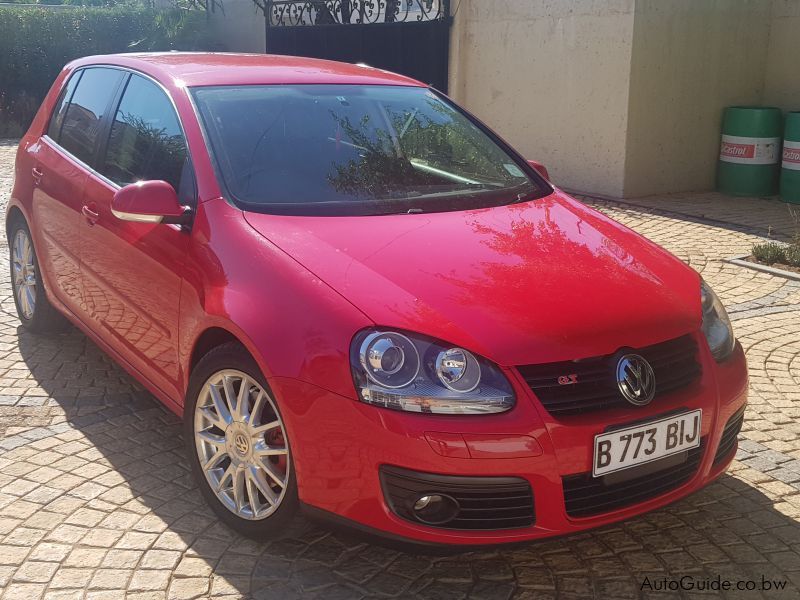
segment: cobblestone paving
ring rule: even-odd
[[[776,198],[731,198],[715,192],[673,194],[668,196],[654,196],[625,200],[626,205],[649,209],[662,214],[677,213],[710,222],[717,222],[723,226],[742,225],[751,230],[756,230],[761,234],[781,240],[790,239],[800,227],[800,205],[784,203]]]
[[[608,203],[589,202],[669,249],[704,274],[726,302],[749,358],[752,382],[751,401],[737,459],[729,473],[698,494],[652,514],[584,534],[512,548],[452,556],[420,556],[385,549],[299,521],[285,536],[268,544],[257,544],[232,533],[205,507],[190,477],[181,444],[179,423],[80,333],[73,331],[54,337],[31,336],[19,328],[5,275],[0,284],[0,595],[5,600],[45,598],[143,599],[216,597],[277,598],[409,598],[430,599],[663,598],[671,595],[640,590],[645,576],[652,582],[688,575],[735,580],[787,580],[784,592],[727,592],[727,598],[798,598],[800,574],[800,284],[726,263],[721,259],[745,251],[756,238],[746,227],[733,230]],[[0,202],[7,198],[14,146],[0,144]],[[0,248],[0,269],[8,270],[5,241]]]

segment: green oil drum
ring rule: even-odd
[[[777,194],[780,168],[781,144],[783,117],[780,109],[771,107],[730,107],[725,110],[717,178],[717,190],[723,193],[736,196],[770,196]]]
[[[787,202],[800,204],[800,112],[791,112],[787,114],[784,138],[783,155],[780,182],[780,190],[781,198]]]

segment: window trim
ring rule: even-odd
[[[122,98],[127,87],[131,77],[131,72],[124,72],[121,84],[118,87],[111,99],[111,110],[108,111],[108,118],[103,120],[98,135],[98,139],[95,151],[94,161],[95,169],[98,173],[102,173],[101,169],[104,164],[108,146],[110,139],[110,133],[113,126],[114,119],[121,103]],[[104,180],[111,181],[111,180],[103,174]],[[116,188],[119,189],[122,187],[116,184]]]
[[[50,128],[54,118],[57,116],[62,101],[66,101],[66,107],[64,111],[65,116],[73,97],[82,77],[84,69],[81,68],[74,71],[67,77],[59,94],[47,121],[47,126],[43,134],[53,139],[49,134]],[[75,86],[67,100],[66,95],[73,78],[75,78]],[[61,131],[63,128],[63,119],[57,131],[57,138],[60,139]],[[58,140],[54,139],[54,140],[57,144]]]

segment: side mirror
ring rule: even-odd
[[[145,223],[170,223],[181,224],[185,222],[189,210],[180,204],[175,190],[169,183],[159,180],[151,180],[130,184],[118,190],[114,195],[111,206],[112,213],[119,219],[126,221]]]
[[[545,166],[538,162],[539,161],[529,160],[528,162],[533,169],[535,170],[549,182],[550,180],[548,172]]]

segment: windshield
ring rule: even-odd
[[[281,214],[360,215],[461,210],[516,202],[549,193],[545,183],[526,174],[528,167],[504,150],[466,116],[440,96],[425,88],[411,87],[338,85],[254,86],[199,87],[192,91],[224,184],[233,200],[247,210]]]

